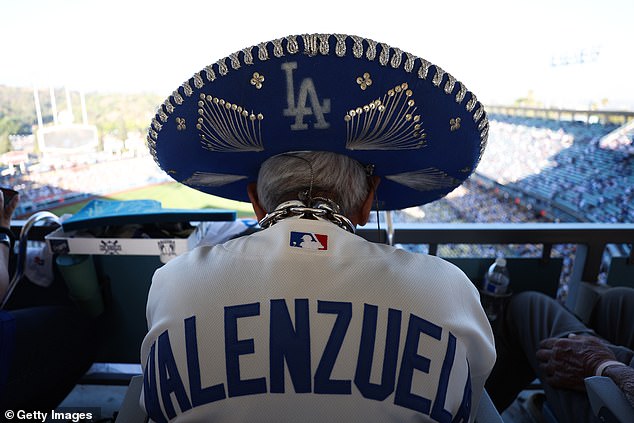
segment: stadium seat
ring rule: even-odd
[[[634,422],[634,409],[627,400],[622,392],[611,378],[600,376],[593,376],[585,379],[585,384],[589,402],[593,413],[602,423],[630,423]],[[560,423],[548,402],[544,402],[541,412],[541,419],[546,423]]]
[[[139,401],[143,384],[143,375],[137,375],[131,379],[120,409],[116,419],[114,423],[145,423],[149,421],[148,417],[140,406]]]
[[[602,422],[609,423],[629,423],[634,422],[634,409],[627,400],[622,392],[611,378],[600,376],[593,376],[585,379],[585,383],[591,407],[594,413]]]
[[[476,416],[475,423],[504,423],[502,418],[498,411],[494,405],[486,390],[483,390]]]
[[[137,375],[132,378],[125,396],[120,410],[116,419],[116,423],[148,423],[148,418],[144,411],[140,406],[139,401],[143,384],[143,375]],[[504,423],[499,413],[485,389],[482,394],[476,416],[475,423]]]
[[[18,250],[16,269],[14,274],[7,288],[7,290],[3,298],[0,298],[0,310],[4,309],[14,290],[24,275],[27,251],[27,245],[31,228],[37,223],[47,221],[51,222],[60,227],[61,223],[58,217],[52,213],[47,211],[41,211],[34,214],[27,220],[22,228],[19,239],[19,252]]]

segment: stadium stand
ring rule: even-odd
[[[634,221],[634,121],[620,127],[615,124],[586,122],[492,114],[490,118],[489,144],[477,171],[470,184],[449,196],[450,201],[428,205],[422,214],[412,210],[394,215],[401,221],[419,220],[423,214],[425,222],[503,222],[544,221],[547,214],[553,220],[614,223]],[[32,161],[2,172],[0,184],[14,188],[22,193],[21,208],[16,215],[23,215],[42,209],[88,197],[131,189],[168,180],[146,154],[123,159],[117,156],[102,154],[93,156],[92,163],[79,160],[46,165]],[[515,207],[509,203],[514,201],[526,207]]]
[[[45,165],[38,163],[27,163],[22,171],[20,166],[15,168],[5,176],[0,176],[0,185],[8,186],[20,192],[21,198],[19,208],[16,212],[16,216],[26,215],[39,210],[55,208],[63,204],[82,200],[94,196],[118,192],[166,181],[167,177],[154,163],[149,157],[143,156],[123,159],[115,158],[102,159],[96,163],[76,162],[67,162],[56,165]],[[134,168],[134,172],[129,171]]]
[[[634,124],[624,125],[517,116],[496,113],[490,116],[489,144],[476,173],[470,180],[443,199],[421,207],[393,212],[394,222],[455,223],[459,222],[490,223],[503,223],[568,221],[613,223],[634,221],[634,155],[631,150]],[[119,192],[169,180],[146,153],[129,158],[105,154],[92,155],[92,163],[85,160],[68,160],[54,165],[29,162],[2,173],[0,184],[19,190],[22,197],[18,216],[103,194]],[[512,246],[503,251],[497,246],[446,245],[438,253],[445,257],[470,255],[482,257],[501,255],[523,257],[540,256],[539,248],[533,245]],[[575,251],[572,245],[555,245],[552,254],[564,258],[560,296],[566,296],[565,289]],[[425,252],[427,247],[422,245],[406,245],[407,249]]]
[[[454,193],[452,202],[428,207],[424,213],[426,222],[496,222],[543,221],[544,215],[549,214],[552,220],[616,223],[634,220],[634,148],[633,144],[634,122],[620,127],[618,125],[492,114],[490,118],[489,144],[471,184],[466,189],[471,207],[455,204],[466,192]],[[48,165],[31,161],[2,172],[0,183],[22,192],[22,209],[17,211],[20,215],[94,195],[106,194],[166,181],[168,179],[146,155],[124,159],[102,153],[90,163],[78,160]],[[517,208],[507,204],[517,196],[524,197],[531,201],[521,201],[527,208],[518,213]],[[419,212],[398,214],[398,219],[409,220],[416,219]]]
[[[520,191],[550,207],[566,211],[579,221],[613,223],[633,221],[634,217],[634,157],[625,146],[627,142],[620,142],[614,149],[601,142],[619,128],[613,124],[588,124],[583,122],[551,120],[497,115],[492,115],[488,147],[478,171],[479,175],[503,186]],[[629,138],[631,135],[622,135],[616,139]]]

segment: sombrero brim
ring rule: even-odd
[[[391,210],[424,204],[442,197],[462,183],[475,170],[486,144],[488,121],[483,107],[463,84],[437,66],[395,48],[357,36],[314,34],[286,37],[245,49],[206,67],[178,88],[160,107],[149,129],[148,145],[155,160],[172,178],[197,190],[235,200],[248,201],[245,185],[256,180],[260,165],[270,157],[288,151],[330,151],[350,156],[365,165],[373,165],[375,174],[383,178],[377,193],[380,209]]]

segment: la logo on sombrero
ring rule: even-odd
[[[304,232],[300,232],[290,231],[290,246],[293,247],[311,250],[315,250],[322,251],[328,250],[328,236],[323,234],[312,233]]]
[[[312,126],[316,129],[326,129],[331,126],[325,119],[324,114],[330,113],[330,99],[325,99],[320,103],[312,78],[303,78],[299,91],[297,105],[295,102],[295,92],[293,78],[293,70],[297,68],[297,62],[288,62],[281,65],[286,74],[287,97],[288,107],[284,111],[284,116],[295,116],[295,122],[291,127],[292,131],[308,129],[308,125],[303,121],[305,115],[315,115],[316,123]],[[307,107],[307,101],[310,101],[311,106]]]

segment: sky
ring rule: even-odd
[[[634,110],[634,90],[631,77],[634,72],[631,25],[634,14],[634,0],[433,1],[366,1],[326,0],[315,1],[235,0],[213,1],[180,0],[174,1],[152,0],[0,0],[0,85],[31,87],[66,87],[87,92],[152,92],[167,96],[184,81],[208,65],[246,47],[292,34],[315,33],[338,33],[361,36],[399,48],[438,65],[461,81],[485,104],[511,104],[515,99],[532,95],[549,107],[591,107],[592,103],[609,110]],[[588,63],[551,66],[565,57],[578,57],[583,51],[592,59]]]

